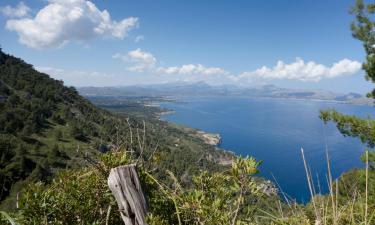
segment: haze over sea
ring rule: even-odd
[[[161,103],[161,106],[175,111],[175,113],[163,115],[163,119],[176,123],[214,133],[219,133],[222,138],[221,148],[232,151],[243,156],[249,155],[263,161],[260,175],[274,181],[274,177],[284,192],[299,202],[306,202],[310,197],[300,149],[304,148],[306,157],[312,172],[317,192],[327,193],[328,189],[326,180],[327,172],[327,166],[325,154],[326,143],[331,159],[331,171],[334,179],[338,178],[340,174],[350,169],[365,167],[360,158],[366,147],[357,139],[343,136],[332,123],[325,125],[319,118],[319,111],[323,109],[334,108],[341,113],[374,118],[373,106],[343,104],[332,102],[306,100],[253,98],[239,97],[185,97],[176,102]]]

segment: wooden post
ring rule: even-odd
[[[132,165],[128,165],[117,167],[112,169],[108,178],[108,183],[109,187],[113,194],[118,204],[118,205],[122,219],[126,225],[147,225],[146,221],[147,207],[146,201],[142,191],[135,164],[130,164]]]

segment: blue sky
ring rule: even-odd
[[[372,85],[364,80],[360,65],[364,58],[364,52],[360,42],[352,38],[349,27],[353,17],[347,12],[355,0],[312,1],[308,0],[272,1],[257,0],[251,1],[205,1],[197,0],[183,1],[163,0],[157,1],[135,0],[96,0],[91,3],[84,0],[33,0],[20,2],[12,0],[3,0],[0,4],[1,9],[0,22],[1,29],[0,44],[5,51],[22,58],[40,70],[50,74],[55,78],[64,80],[66,84],[77,86],[114,86],[185,81],[189,82],[202,81],[214,84],[258,85],[263,84],[275,84],[283,87],[298,88],[317,88],[340,92],[356,92],[364,94],[371,89]]]

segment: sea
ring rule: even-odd
[[[344,137],[332,122],[325,124],[319,117],[320,110],[335,109],[340,112],[365,118],[375,118],[375,110],[373,106],[347,104],[335,102],[312,100],[264,98],[234,97],[222,96],[218,97],[182,97],[172,102],[161,102],[161,107],[174,111],[174,113],[162,115],[162,119],[208,132],[221,134],[222,140],[220,148],[231,151],[238,155],[254,157],[262,162],[259,175],[271,180],[278,186],[279,190],[291,199],[303,203],[309,201],[310,197],[307,180],[300,148],[304,149],[305,156],[313,178],[316,193],[325,195],[328,191],[327,179],[328,173],[326,155],[326,150],[329,155],[333,179],[337,179],[342,173],[354,168],[364,168],[364,163],[359,159],[367,147],[358,138]]]

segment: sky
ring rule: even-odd
[[[372,84],[364,80],[364,72],[360,69],[365,56],[362,44],[351,36],[350,27],[354,17],[348,13],[355,0],[291,0],[287,1],[241,0],[234,1],[224,0],[209,1],[195,0],[184,1],[166,0],[151,1],[147,0],[30,0],[26,1],[2,0],[0,4],[0,44],[4,51],[23,59],[39,70],[72,86],[120,86],[177,82],[198,82],[203,81],[213,85],[226,85],[254,86],[266,84],[272,84],[282,87],[304,89],[323,89],[341,93],[355,92],[364,94],[372,89]]]

